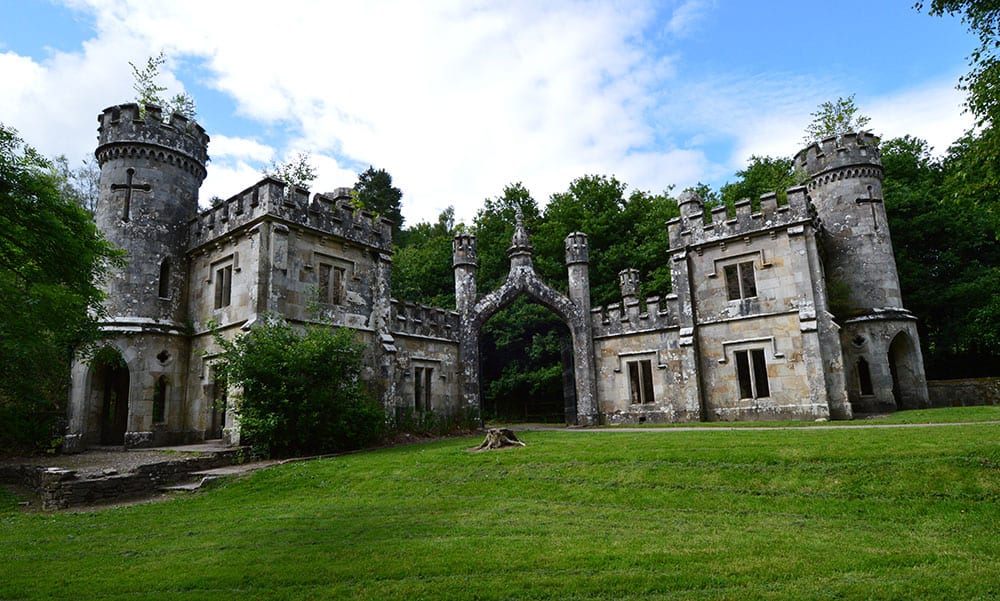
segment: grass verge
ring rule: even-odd
[[[1000,536],[1000,424],[980,424],[931,428],[695,431],[648,433],[524,432],[527,448],[480,454],[465,453],[479,438],[455,439],[276,467],[220,485],[209,492],[168,502],[81,514],[7,514],[0,518],[0,599],[645,599],[1000,599]]]

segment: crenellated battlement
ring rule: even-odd
[[[570,265],[589,262],[589,244],[587,234],[580,232],[572,232],[565,239],[566,265]]]
[[[393,334],[436,338],[457,341],[459,330],[459,314],[455,311],[391,299],[390,327]]]
[[[857,167],[870,166],[881,167],[879,145],[879,138],[870,132],[857,132],[838,136],[832,136],[810,145],[795,155],[794,160],[795,167],[802,170],[813,179],[827,172],[849,167]]]
[[[470,234],[458,233],[453,237],[453,266],[468,265],[476,267],[478,263],[477,245],[475,236]]]
[[[591,309],[591,327],[595,338],[610,336],[617,336],[656,330],[679,327],[678,312],[678,299],[676,295],[670,294],[664,297],[655,296],[647,298],[644,303],[635,297],[624,298],[621,302]]]
[[[760,196],[761,211],[753,212],[750,199],[745,199],[735,203],[735,217],[729,218],[726,206],[714,207],[706,216],[704,206],[700,199],[686,198],[681,216],[667,221],[671,249],[678,249],[688,245],[715,242],[734,237],[754,235],[778,228],[809,221],[811,216],[805,185],[787,189],[787,203],[779,206],[776,194],[770,193]],[[711,220],[706,223],[706,217]]]
[[[350,188],[339,188],[331,194],[314,194],[311,200],[307,189],[290,185],[268,176],[256,184],[202,212],[192,221],[189,230],[189,250],[198,247],[266,215],[348,240],[386,252],[391,252],[391,221],[364,210],[357,210],[351,203]]]
[[[95,155],[100,163],[123,154],[134,157],[142,153],[149,158],[177,165],[181,168],[197,171],[201,178],[205,177],[205,165],[208,160],[207,148],[210,138],[199,124],[177,113],[171,115],[165,120],[160,107],[152,104],[146,105],[142,111],[137,103],[129,103],[106,108],[98,117],[98,146]],[[156,147],[170,152],[142,149],[143,146]]]

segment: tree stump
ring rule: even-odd
[[[487,432],[484,441],[477,447],[469,450],[475,451],[492,450],[508,447],[519,446],[527,446],[523,442],[519,440],[513,430],[506,428],[490,428]]]

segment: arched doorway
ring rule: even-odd
[[[570,332],[565,323],[552,311],[523,297],[498,312],[485,323],[480,336],[481,378],[483,412],[484,418],[510,422],[566,423],[575,421],[576,411],[575,379],[573,372],[573,349]]]
[[[888,351],[888,362],[892,384],[892,394],[897,410],[918,408],[921,404],[918,389],[919,384],[916,365],[917,359],[917,351],[909,335],[905,332],[899,332],[891,341]]]
[[[124,443],[129,407],[130,372],[119,351],[110,347],[105,347],[96,353],[91,365],[93,374],[92,385],[92,394],[97,398],[100,409],[100,444],[109,445],[120,445]]]
[[[506,281],[497,289],[479,299],[476,289],[477,252],[474,236],[462,233],[455,236],[453,260],[456,286],[456,304],[460,317],[460,358],[463,395],[467,407],[482,411],[480,383],[480,335],[482,327],[490,318],[522,296],[550,310],[568,329],[572,343],[571,348],[575,413],[565,411],[566,424],[592,425],[598,422],[594,365],[594,349],[590,328],[590,300],[588,266],[588,245],[586,235],[578,232],[570,234],[565,241],[569,288],[569,296],[561,294],[544,283],[535,272],[532,262],[532,247],[519,210],[509,251],[510,267]]]

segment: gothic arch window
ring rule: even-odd
[[[158,291],[158,296],[165,299],[170,298],[170,286],[169,282],[170,276],[170,258],[164,258],[160,265]]]
[[[153,404],[152,419],[153,423],[164,423],[166,420],[166,400],[168,385],[166,376],[160,376],[157,380],[154,387]]]
[[[857,360],[857,371],[859,380],[860,394],[863,395],[873,395],[874,391],[872,381],[869,364],[865,358],[862,357]]]

